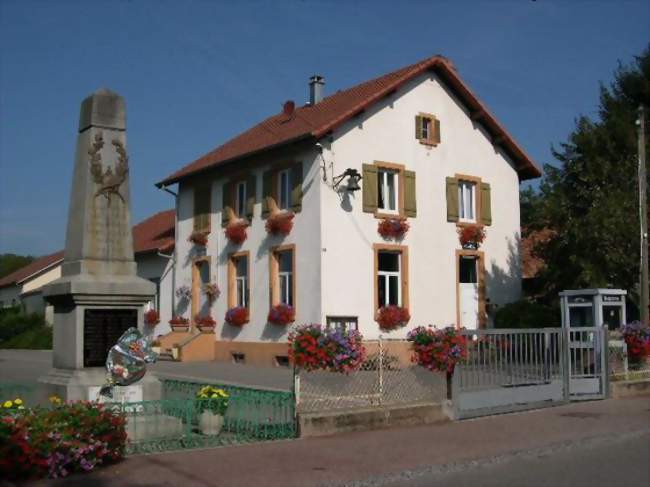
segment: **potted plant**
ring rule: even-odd
[[[405,218],[391,217],[380,219],[378,226],[378,232],[384,239],[388,239],[392,238],[397,239],[403,239],[410,227],[409,224]]]
[[[319,324],[306,324],[298,327],[289,334],[289,350],[288,354],[291,361],[295,366],[307,371],[324,370],[346,374],[358,370],[365,360],[366,356],[366,351],[361,334],[357,331],[332,329],[324,331]]]
[[[195,318],[195,322],[197,326],[202,333],[209,333],[213,332],[216,326],[216,322],[210,315],[200,316],[197,315]]]
[[[144,323],[149,326],[152,327],[156,326],[160,321],[160,317],[158,311],[154,309],[150,309],[144,313]]]
[[[466,226],[462,226],[457,229],[461,246],[466,249],[478,249],[484,239],[486,234],[483,226],[479,225],[470,225]]]
[[[408,309],[398,306],[390,305],[382,307],[378,310],[376,320],[380,327],[381,328],[386,331],[391,331],[397,328],[405,326],[410,321],[410,314]]]
[[[295,309],[291,306],[283,304],[279,304],[272,307],[269,312],[266,320],[270,323],[278,325],[286,325],[293,322],[295,319]]]
[[[220,296],[220,290],[219,286],[215,283],[208,283],[203,285],[203,291],[211,304]]]
[[[223,427],[224,421],[224,417],[228,408],[229,394],[224,390],[214,386],[206,385],[199,390],[196,396],[197,400],[197,411],[199,415],[199,426],[202,433],[206,435],[218,435]]]
[[[225,228],[224,232],[229,241],[236,245],[242,244],[247,238],[247,233],[248,221],[241,219],[230,222]]]
[[[189,329],[189,320],[181,316],[173,316],[169,321],[172,331],[177,332],[187,332]]]
[[[289,234],[293,227],[293,220],[295,215],[292,212],[284,211],[282,212],[278,212],[270,215],[266,222],[265,228],[268,234],[275,236],[285,236]]]
[[[198,231],[194,230],[190,235],[187,240],[191,243],[198,247],[206,247],[208,240],[208,233]]]
[[[243,307],[235,307],[228,309],[225,315],[225,321],[229,324],[233,326],[242,326],[249,322],[249,312],[247,308]]]

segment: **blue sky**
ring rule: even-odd
[[[326,76],[328,94],[438,53],[450,57],[465,80],[539,164],[551,162],[550,145],[565,140],[578,114],[595,115],[599,82],[609,82],[619,60],[628,62],[650,42],[650,1],[435,1],[167,1],[66,1],[0,0],[0,252],[43,254],[63,248],[80,101],[99,87],[108,87],[126,97],[127,107],[133,221],[172,206],[172,197],[152,184],[268,115],[278,112],[285,100],[307,101],[307,78],[315,72]]]

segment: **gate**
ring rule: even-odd
[[[465,330],[460,332],[467,338],[468,350],[467,361],[456,367],[452,382],[453,414],[458,419],[544,407],[565,403],[571,400],[597,399],[606,397],[607,386],[607,330],[601,327],[588,328],[501,329]]]

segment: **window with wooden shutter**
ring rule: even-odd
[[[458,179],[451,177],[446,177],[446,190],[447,212],[447,221],[452,222],[458,222],[459,218],[459,200]]]
[[[441,139],[440,134],[440,121],[432,114],[421,113],[416,116],[416,137],[421,143],[426,145],[435,146],[439,144]]]
[[[378,170],[377,166],[370,164],[363,164],[362,171],[363,189],[362,187],[363,212],[376,213],[378,206]]]
[[[211,185],[206,183],[194,185],[194,200],[193,229],[195,231],[207,233],[210,232],[210,218],[211,196]]]
[[[415,171],[404,171],[403,175],[404,179],[404,215],[408,217],[416,217],[417,213],[416,184]]]
[[[480,187],[480,208],[481,214],[480,216],[482,224],[487,225],[492,225],[491,206],[491,191],[490,184],[481,182]]]

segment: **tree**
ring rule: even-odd
[[[536,248],[535,252],[545,260],[546,267],[540,275],[547,297],[553,299],[561,289],[593,287],[614,287],[627,289],[633,302],[638,303],[639,253],[636,112],[640,102],[650,107],[650,46],[628,66],[620,64],[610,86],[601,85],[598,120],[592,120],[582,115],[576,122],[576,127],[565,142],[552,151],[560,166],[544,165],[545,174],[538,194],[533,196],[524,194],[523,203],[531,207],[522,212],[522,222],[531,229],[546,227],[555,231],[553,237]]]
[[[1,278],[30,263],[34,260],[34,256],[24,256],[13,254],[7,253],[9,254],[0,254],[0,278]]]

